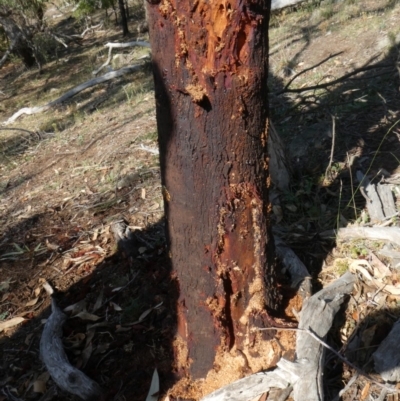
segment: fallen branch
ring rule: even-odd
[[[356,280],[356,276],[348,272],[338,279],[305,301],[300,317],[299,328],[309,330],[314,333],[321,339],[325,338],[331,327],[335,316],[344,300],[346,295],[352,292],[353,286]],[[296,355],[298,359],[306,359],[308,362],[306,367],[302,370],[300,379],[294,385],[294,401],[324,401],[323,382],[322,384],[323,373],[324,349],[320,342],[314,338],[309,336],[306,332],[299,331],[297,336],[296,345]]]
[[[84,37],[88,31],[95,30],[95,29],[100,28],[103,26],[103,22],[100,23],[96,25],[92,26],[90,26],[86,27],[84,31],[80,34],[75,34],[70,36],[81,38],[85,38]]]
[[[336,121],[335,116],[332,115],[332,137],[331,152],[329,162],[325,172],[325,180],[328,181],[328,171],[329,173],[331,172],[331,168],[333,161],[334,151],[335,147],[335,143],[336,131],[335,133]],[[329,177],[329,179],[330,181],[331,177]]]
[[[296,356],[296,361],[291,362],[282,358],[277,364],[278,368],[269,372],[260,372],[232,383],[204,397],[201,401],[247,401],[261,395],[273,388],[286,388],[293,385],[294,401],[323,401],[322,374],[323,376],[324,343],[322,339],[326,336],[332,325],[334,316],[339,310],[346,295],[351,293],[356,277],[350,273],[347,273],[304,302],[299,324],[299,329],[287,329],[297,331]],[[255,328],[255,330],[280,330],[280,328],[271,327],[269,328]]]
[[[62,342],[62,327],[67,317],[57,306],[52,297],[52,313],[45,323],[40,343],[40,356],[54,382],[62,389],[70,393],[78,396],[84,400],[97,400],[101,399],[101,390],[98,384],[85,375],[83,372],[72,366],[69,362],[64,350]]]
[[[300,295],[304,298],[308,298],[311,294],[312,288],[311,281],[311,277],[307,269],[291,248],[290,248],[284,243],[282,239],[275,235],[274,236],[276,253],[278,257],[283,265],[289,272],[291,279],[291,286],[294,288],[298,288]]]
[[[274,370],[269,372],[260,372],[236,381],[213,392],[201,399],[200,401],[248,401],[268,391],[272,388],[277,388],[284,389],[288,387],[299,380],[300,374],[304,366],[305,361],[291,362],[282,358],[277,364],[278,367]]]
[[[341,228],[338,230],[330,230],[320,233],[320,236],[324,238],[334,238],[342,240],[367,239],[368,240],[380,240],[389,241],[396,244],[396,245],[400,246],[400,227],[347,227],[345,228]]]
[[[138,46],[150,48],[150,44],[149,42],[141,41],[132,41],[134,42],[116,43],[108,43],[104,45],[104,46],[109,48],[108,57],[105,63],[92,73],[93,75],[97,75],[100,71],[110,63],[112,58],[112,50],[115,48],[121,48],[134,47]]]
[[[297,4],[304,2],[308,0],[272,0],[271,5],[271,11],[278,10],[288,7],[293,6]]]
[[[134,72],[138,70],[142,67],[142,64],[126,67],[119,70],[110,72],[102,76],[92,79],[73,88],[57,99],[46,104],[47,105],[42,106],[27,108],[23,108],[18,111],[11,116],[4,124],[7,125],[17,120],[20,116],[25,114],[30,115],[40,113],[46,111],[51,108],[62,103],[71,98],[80,92],[88,88],[102,83],[126,74]]]
[[[359,186],[360,192],[366,200],[366,204],[369,216],[372,222],[382,222],[387,218],[396,215],[396,208],[391,190],[389,186],[381,183],[375,184],[371,183],[367,176],[360,171],[357,171],[356,175],[360,184]]]

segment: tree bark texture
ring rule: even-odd
[[[0,25],[2,25],[5,32],[9,40],[10,46],[13,50],[12,52],[19,56],[27,67],[32,67],[36,61],[32,47],[28,44],[28,35],[18,25],[13,19],[11,15],[7,15],[7,13],[0,13]]]
[[[179,283],[178,320],[177,340],[175,344],[178,369],[194,378],[204,377],[213,368],[219,370],[219,356],[235,350],[245,358],[247,367],[253,370],[267,367],[269,356],[262,357],[257,346],[270,338],[270,331],[256,332],[251,328],[268,326],[266,307],[275,309],[277,297],[274,270],[273,242],[269,227],[268,213],[271,207],[268,201],[269,182],[267,149],[268,115],[267,90],[269,1],[265,0],[163,0],[157,3],[149,1],[148,10],[153,59],[163,192],[167,224],[167,232],[174,273]]]

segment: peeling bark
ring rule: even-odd
[[[167,222],[167,231],[173,268],[179,284],[180,296],[178,303],[177,366],[181,373],[197,378],[204,377],[213,367],[218,369],[218,355],[225,355],[234,348],[244,355],[251,369],[257,369],[251,362],[261,358],[257,346],[272,335],[266,331],[255,333],[249,331],[252,326],[264,327],[269,324],[266,308],[276,309],[277,297],[275,282],[273,245],[268,218],[269,209],[268,192],[269,185],[267,148],[268,120],[267,87],[269,2],[261,0],[217,0],[212,2],[180,0],[163,0],[159,3],[149,1],[148,10],[153,59],[163,192]]]

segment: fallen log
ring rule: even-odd
[[[356,171],[357,178],[360,183],[360,191],[366,201],[368,213],[372,222],[380,222],[396,214],[396,208],[393,195],[389,185],[380,183],[376,184],[372,183],[361,171]]]
[[[325,354],[325,350],[322,344],[309,334],[307,331],[312,332],[321,339],[325,338],[331,327],[335,316],[344,300],[346,295],[351,293],[357,277],[348,272],[347,273],[314,295],[304,302],[300,317],[299,328],[304,330],[298,330],[296,345],[296,355],[297,359],[307,361],[304,365],[299,379],[294,385],[294,401],[324,401],[323,381],[323,365]]]
[[[149,42],[141,41],[132,41],[134,42],[116,43],[110,43],[110,42],[104,45],[104,46],[109,48],[108,57],[105,63],[103,64],[96,70],[91,73],[95,76],[96,75],[105,67],[111,62],[112,54],[112,50],[115,48],[120,48],[137,47],[137,46],[150,48],[150,44]]]
[[[351,293],[356,277],[348,272],[304,302],[299,324],[299,329],[285,329],[289,330],[297,330],[296,355],[296,360],[291,362],[282,358],[277,364],[277,368],[273,371],[257,373],[234,382],[217,390],[201,399],[201,401],[248,401],[274,388],[286,389],[293,385],[294,401],[324,401],[322,383],[323,373],[324,347],[322,339],[326,336],[332,326],[333,320],[347,294]],[[268,397],[268,401],[278,401],[277,398]],[[264,330],[279,330],[281,329],[272,327]]]
[[[320,236],[324,238],[335,238],[341,240],[352,240],[356,239],[377,240],[381,240],[388,241],[400,246],[400,227],[345,227],[338,230],[330,230],[320,233]]]
[[[372,356],[374,361],[375,371],[380,374],[383,379],[387,382],[392,382],[397,383],[400,379],[400,355],[399,350],[400,328],[400,319],[394,325],[388,336],[384,339]]]
[[[282,9],[288,7],[293,6],[300,3],[307,1],[305,0],[272,0],[271,5],[271,9],[272,11]]]
[[[4,124],[7,125],[15,121],[21,116],[25,114],[31,115],[43,112],[66,101],[82,91],[88,88],[105,82],[126,74],[134,72],[140,69],[144,64],[137,64],[139,65],[130,66],[122,68],[119,70],[110,72],[100,77],[94,78],[71,89],[60,97],[50,102],[43,106],[31,107],[21,109],[17,112],[12,115]]]
[[[278,259],[280,260],[284,267],[289,272],[291,280],[291,287],[298,289],[299,293],[303,298],[307,298],[311,296],[312,292],[311,277],[307,269],[291,248],[288,247],[280,237],[274,235],[275,244],[275,248]]]
[[[40,356],[54,382],[62,389],[67,392],[78,396],[82,399],[86,401],[92,400],[97,401],[102,399],[102,393],[99,385],[88,377],[81,371],[71,365],[64,350],[62,342],[62,327],[67,317],[57,306],[53,297],[51,302],[52,308],[52,313],[45,323],[40,343]]]

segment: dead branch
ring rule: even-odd
[[[80,34],[71,35],[71,36],[80,38],[84,38],[85,35],[90,31],[94,31],[94,30],[102,27],[103,26],[103,22],[100,23],[96,25],[88,26],[87,26],[84,31]]]
[[[52,297],[52,313],[45,323],[40,343],[40,356],[54,382],[62,389],[70,393],[78,396],[84,400],[97,400],[101,399],[101,390],[98,384],[89,378],[81,371],[72,366],[69,362],[64,350],[62,342],[62,327],[67,317],[57,306]]]
[[[300,319],[299,329],[289,329],[297,331],[296,353],[297,357],[296,361],[291,362],[282,358],[277,364],[278,368],[269,372],[260,372],[232,383],[204,397],[201,401],[248,401],[268,391],[272,388],[286,388],[293,385],[294,401],[323,401],[322,377],[323,373],[324,345],[328,347],[322,339],[326,336],[332,325],[334,317],[339,310],[347,294],[351,293],[356,277],[350,271],[305,301]],[[257,330],[280,330],[277,328],[253,328]]]
[[[329,162],[325,172],[325,180],[328,180],[328,172],[330,173],[331,168],[333,161],[334,152],[335,146],[335,138],[336,134],[335,130],[336,126],[336,121],[335,116],[332,115],[332,137],[331,152]],[[331,178],[330,176],[329,179]]]
[[[356,276],[348,272],[304,302],[299,324],[299,329],[306,329],[316,334],[320,339],[324,339],[329,331],[332,325],[334,317],[339,310],[347,294],[351,293],[356,279]],[[324,394],[322,381],[323,377],[324,347],[315,338],[311,337],[307,333],[299,331],[297,336],[296,345],[296,354],[298,360],[307,359],[307,366],[302,370],[300,379],[294,385],[294,401],[300,401],[304,400],[311,401],[324,401]]]
[[[246,401],[251,400],[260,395],[268,391],[272,388],[277,388],[284,389],[288,387],[299,379],[300,373],[304,367],[304,361],[291,362],[282,358],[277,364],[277,368],[275,370],[268,372],[260,372],[236,381],[213,392],[201,399],[201,401]]]
[[[271,9],[272,11],[277,10],[295,5],[307,1],[305,0],[272,0],[271,5]]]
[[[104,46],[109,48],[108,57],[105,63],[92,73],[94,76],[96,75],[105,67],[111,62],[112,56],[112,52],[114,48],[121,48],[134,47],[138,46],[150,48],[150,44],[148,42],[142,41],[132,41],[134,42],[118,43],[108,43],[104,45]]]
[[[48,32],[46,33],[59,43],[63,45],[66,48],[68,48],[68,46],[65,42],[64,40],[63,40],[57,35],[50,31],[46,31]]]
[[[293,251],[293,250],[286,245],[282,239],[275,235],[274,234],[275,246],[277,256],[280,260],[283,265],[289,272],[291,279],[291,286],[294,288],[298,288],[300,295],[304,298],[308,298],[311,294],[311,277],[306,267],[305,266]]]
[[[386,381],[393,382],[398,382],[400,378],[400,355],[398,351],[398,347],[400,334],[400,321],[398,320],[394,325],[388,336],[384,339],[372,356],[374,361],[375,371],[380,374],[382,378]]]
[[[329,230],[321,233],[320,236],[324,238],[335,238],[341,240],[352,240],[356,239],[377,240],[381,240],[388,241],[400,246],[400,227],[347,227],[345,228],[341,228],[338,230]]]
[[[28,108],[23,108],[18,111],[11,116],[4,124],[7,125],[15,121],[22,115],[26,114],[31,115],[43,112],[66,101],[82,91],[88,88],[102,83],[126,74],[134,72],[140,69],[144,64],[140,64],[136,65],[122,68],[119,70],[110,72],[102,76],[92,79],[73,88],[57,99],[50,102],[43,106],[40,106]]]

